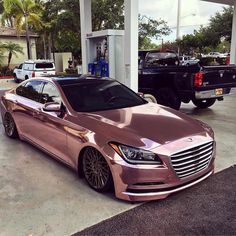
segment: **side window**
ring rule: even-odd
[[[18,67],[18,69],[22,69],[23,64],[20,64]]]
[[[33,64],[31,63],[26,63],[23,65],[23,69],[26,70],[33,70]]]
[[[37,80],[33,81],[30,81],[26,83],[23,89],[23,91],[22,96],[23,96],[29,99],[33,100],[37,102],[39,102],[40,96],[40,92],[42,84],[42,81],[38,81]]]
[[[54,102],[61,103],[61,98],[59,93],[55,86],[52,83],[48,82],[44,85],[43,89],[40,102],[44,104],[50,102]]]
[[[17,95],[22,96],[24,97],[24,93],[25,83],[21,85],[16,88],[16,93]]]

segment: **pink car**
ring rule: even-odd
[[[207,125],[170,108],[147,102],[127,87],[112,79],[104,79],[86,76],[77,78],[70,77],[60,78],[34,78],[23,82],[15,89],[6,92],[0,101],[1,113],[6,135],[12,138],[18,137],[22,140],[29,142],[76,170],[80,176],[84,176],[90,187],[99,192],[105,192],[114,186],[116,196],[121,199],[132,201],[144,201],[164,198],[173,193],[196,184],[210,176],[214,171],[215,147],[214,134],[211,128]]]

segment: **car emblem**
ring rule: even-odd
[[[185,141],[189,142],[193,142],[193,139],[191,138],[189,138]]]
[[[221,79],[223,77],[224,73],[225,72],[221,70],[222,71],[219,71]]]

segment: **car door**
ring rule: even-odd
[[[43,105],[39,101],[43,82],[39,80],[34,80],[32,81],[28,81],[24,83],[16,89],[16,95],[14,103],[15,105],[13,108],[13,115],[17,125],[20,134],[31,141],[37,143],[38,139],[37,134],[38,130],[37,121],[34,117],[37,115],[37,111],[41,109]]]
[[[22,72],[23,74],[22,70],[23,64],[20,64],[18,68],[17,67],[17,71],[16,75],[18,79],[22,80],[23,79]]]
[[[51,112],[47,112],[42,109],[37,111],[37,116],[34,117],[37,119],[39,141],[41,146],[56,157],[69,164],[73,164],[68,156],[67,141],[66,129],[65,129],[67,121],[64,119],[67,113],[61,114],[63,113]],[[41,97],[40,102],[43,104],[51,102],[56,102],[62,104],[61,95],[52,82],[47,82],[43,84]]]

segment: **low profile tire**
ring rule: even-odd
[[[112,177],[110,169],[105,159],[100,152],[93,148],[88,148],[84,151],[82,159],[83,172],[86,180],[90,187],[98,192],[106,192],[111,189],[113,181],[112,182]]]
[[[18,138],[18,134],[16,126],[14,121],[10,113],[6,113],[4,117],[3,123],[6,135],[11,138]]]
[[[206,99],[202,100],[192,100],[193,104],[197,107],[201,109],[204,109],[209,107],[213,105],[216,101],[216,99]]]
[[[14,80],[15,83],[19,83],[20,82],[16,75],[17,74],[13,74]]]
[[[149,94],[144,94],[144,99],[149,102],[156,103],[157,103],[156,99],[153,95]]]
[[[161,88],[157,90],[156,94],[155,98],[156,96],[157,103],[174,109],[179,110],[181,105],[181,101],[177,94],[170,88]]]

